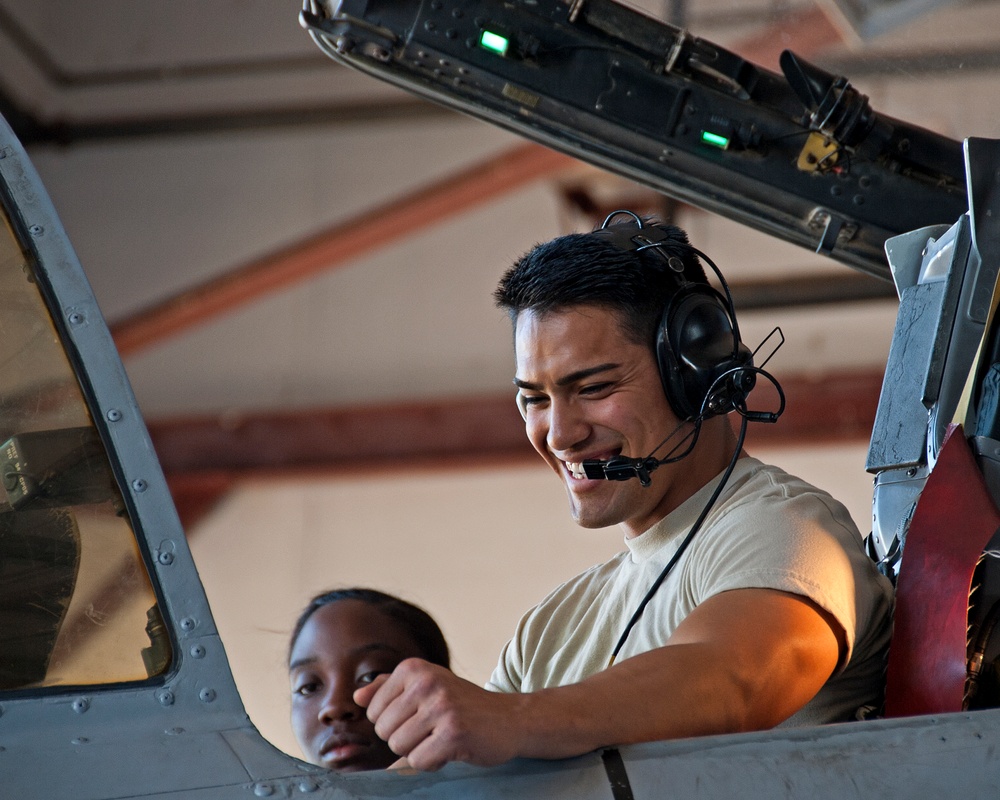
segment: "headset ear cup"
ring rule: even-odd
[[[690,420],[702,414],[706,417],[728,412],[742,402],[754,383],[745,371],[719,378],[731,370],[752,366],[752,354],[738,338],[726,303],[715,290],[707,286],[690,284],[688,288],[675,296],[664,311],[657,337],[656,349],[662,384],[671,407],[681,420]]]

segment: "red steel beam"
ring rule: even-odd
[[[257,412],[235,417],[231,415],[192,417],[150,422],[150,434],[166,475],[180,487],[183,475],[210,474],[219,486],[226,484],[223,475],[324,470],[343,472],[390,471],[451,463],[489,463],[534,458],[511,392],[502,394],[429,402],[285,412]],[[778,424],[751,424],[747,442],[752,446],[779,446],[867,440],[871,432],[882,383],[882,372],[871,370],[828,374],[821,377],[781,376],[786,401],[786,409]],[[776,410],[777,396],[767,382],[763,381],[750,397],[751,410]]]
[[[424,187],[333,226],[317,234],[187,290],[111,325],[111,332],[120,355],[126,357],[178,333],[291,284],[341,265],[379,247],[392,243],[446,218],[487,202],[541,178],[558,173],[578,163],[570,157],[536,144],[523,144]]]

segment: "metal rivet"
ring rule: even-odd
[[[36,236],[40,236],[44,231],[43,227],[37,224],[29,226],[29,231],[32,235]]]
[[[175,697],[172,691],[165,689],[157,693],[157,701],[164,707],[173,705],[175,701]]]
[[[198,644],[193,646],[190,651],[191,656],[195,658],[203,658],[206,654],[206,650],[203,645]]]
[[[82,324],[85,320],[85,315],[79,312],[73,312],[68,315],[68,321],[73,325],[78,325]]]
[[[143,479],[139,478],[132,481],[132,487],[134,491],[139,492],[144,492],[148,487],[148,483]]]
[[[852,202],[856,205],[860,205],[859,206],[864,204],[865,200],[864,196],[860,195],[856,195],[852,198]]]
[[[121,411],[117,409],[111,409],[107,412],[106,417],[111,422],[121,421],[123,415]]]
[[[157,560],[161,565],[168,566],[172,564],[174,560],[174,555],[169,552],[162,552],[158,554]]]
[[[298,790],[303,793],[312,793],[318,790],[319,786],[316,782],[312,781],[303,781],[298,784]]]
[[[165,734],[173,736],[174,735],[180,735],[185,733],[185,729],[181,727],[173,727],[165,730]]]
[[[214,689],[208,688],[207,687],[200,690],[199,695],[199,699],[205,703],[209,703],[213,702],[216,698],[216,693]]]
[[[71,744],[77,745],[88,744],[90,740],[86,737],[78,737],[71,740]]]
[[[72,706],[73,710],[78,713],[84,713],[90,708],[90,701],[86,698],[78,698],[72,702]]]
[[[268,797],[274,794],[274,788],[267,784],[258,783],[254,785],[253,790],[255,795],[259,797]]]
[[[908,477],[914,477],[917,473],[917,469],[914,467],[912,467],[908,469],[906,473]]]
[[[190,617],[181,619],[180,626],[183,630],[188,631],[192,630],[196,627],[197,623],[195,619]]]

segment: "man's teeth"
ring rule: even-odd
[[[586,478],[586,473],[581,463],[565,462],[567,467],[573,478],[578,479]]]

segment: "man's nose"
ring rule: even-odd
[[[329,724],[338,720],[346,720],[358,718],[364,714],[364,710],[353,701],[353,687],[346,682],[339,682],[330,686],[323,698],[318,714],[320,721],[324,724]]]
[[[554,400],[550,402],[547,422],[548,426],[546,440],[550,449],[557,452],[570,450],[587,439],[591,428],[578,404],[563,400]]]

